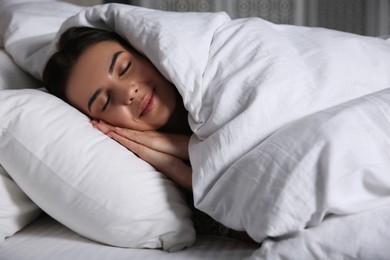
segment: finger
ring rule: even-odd
[[[105,134],[109,134],[107,133],[114,131],[114,127],[102,121],[92,121],[92,123],[93,127],[99,130]]]
[[[109,136],[122,145],[131,151],[136,154],[142,159],[148,162],[157,168],[161,167],[161,165],[165,163],[167,159],[163,160],[161,159],[164,158],[170,157],[169,155],[159,151],[157,151],[144,145],[140,144],[120,135],[114,132],[111,132],[107,135]]]
[[[160,137],[162,136],[157,135],[152,132],[146,131],[138,131],[124,128],[116,127],[115,126],[114,131],[114,132],[121,136],[133,141],[134,142],[138,143],[153,149],[156,150],[163,152],[168,152],[164,147],[164,142],[166,142],[167,141]]]
[[[141,144],[132,141],[127,138],[120,135],[115,132],[108,133],[108,135],[131,151],[137,155],[143,160],[150,164],[159,171],[163,173],[174,181],[188,190],[192,190],[192,180],[191,176],[192,172],[190,167],[187,165],[180,159],[171,155],[155,150]]]
[[[156,132],[146,131],[139,131],[127,129],[119,128],[121,127],[116,127],[114,131],[119,135],[120,135],[139,144],[146,146],[154,150],[170,154],[174,154],[175,147],[170,143],[173,143],[169,140],[168,135]]]
[[[168,144],[172,142],[171,141],[168,134],[163,134],[158,132],[150,131],[139,131],[117,127],[115,127],[114,131],[118,134],[126,138],[138,143],[159,151],[169,153],[169,149]]]
[[[133,141],[136,142],[146,145],[148,144],[148,139],[150,139],[146,137],[146,132],[142,132],[134,130],[121,128],[119,127],[115,127],[113,130],[115,133]]]
[[[120,135],[133,141],[146,146],[155,150],[175,156],[185,160],[189,159],[188,158],[188,147],[189,137],[182,135],[170,134],[153,131],[138,131],[116,127],[115,132]]]
[[[120,135],[115,132],[109,132],[107,135],[119,143],[123,146],[130,150],[138,155],[142,146],[142,145],[135,142],[125,137]]]
[[[167,157],[168,155],[165,154],[138,143],[132,141],[114,132],[111,132],[107,135],[109,136],[119,143],[138,156],[143,160],[147,162],[160,171],[163,168],[167,168],[163,166],[167,163],[167,159],[162,159]]]

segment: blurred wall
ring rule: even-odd
[[[91,6],[101,4],[105,1],[101,0],[62,0],[62,1],[78,5],[85,6]]]
[[[122,0],[112,1],[108,0],[107,2],[118,2],[125,3],[163,10],[180,11],[201,11],[205,12],[218,11],[226,11],[233,19],[236,18],[255,16],[277,23],[324,27],[334,29],[366,35],[376,36],[390,34],[390,0]]]

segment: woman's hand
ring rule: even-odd
[[[190,166],[184,162],[188,160],[188,149],[189,137],[184,135],[169,134],[153,131],[146,131],[144,132],[115,127],[104,122],[92,121],[93,126],[109,136],[128,149],[136,154],[142,159],[153,165],[156,169],[162,172],[178,184],[189,190],[192,190],[192,170]]]

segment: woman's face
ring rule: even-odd
[[[72,69],[65,91],[66,96],[71,104],[92,118],[104,121],[113,125],[141,131],[146,130],[157,130],[167,123],[176,106],[176,100],[174,86],[164,78],[149,60],[140,54],[136,53],[130,52],[117,42],[104,41],[87,48],[79,58]]]

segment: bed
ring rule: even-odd
[[[249,257],[257,247],[252,244],[217,234],[198,234],[195,243],[189,248],[175,252],[167,252],[160,249],[140,249],[111,246],[88,239],[71,230],[38,208],[13,181],[0,165],[0,185],[1,203],[0,210],[2,218],[1,225],[1,232],[0,259],[8,260],[25,259],[110,259],[243,259]],[[40,83],[19,68],[4,50],[0,48],[0,90],[15,89],[36,88],[40,87]]]
[[[141,249],[121,248],[109,246],[97,243],[87,239],[70,230],[47,215],[42,215],[35,221],[13,236],[7,239],[0,249],[0,257],[5,260],[18,259],[86,259],[211,259],[244,259],[250,256],[255,247],[250,244],[220,236],[204,235],[199,236],[195,244],[190,248],[173,253],[171,253],[156,249]]]
[[[243,259],[383,259],[389,258],[390,161],[390,43],[386,39],[362,36],[325,29],[273,24],[258,18],[232,20],[224,13],[173,13],[117,4],[110,4],[87,8],[51,1],[3,1],[0,6],[3,48],[16,64],[31,76],[17,85],[12,81],[6,83],[6,88],[22,88],[17,90],[1,90],[0,95],[0,157],[5,187],[16,187],[7,193],[9,206],[13,208],[0,250],[0,256],[16,259],[24,258],[32,235],[45,231],[46,235],[34,240],[36,258],[48,257],[54,252],[41,250],[39,246],[62,249],[71,247],[76,249],[61,254],[65,259],[103,252],[102,257],[157,257]],[[56,42],[60,33],[72,26],[87,26],[115,31],[151,60],[164,76],[176,86],[189,113],[188,120],[193,133],[189,148],[190,158],[193,171],[194,206],[228,228],[246,232],[258,245],[249,244],[224,237],[196,234],[191,211],[180,189],[155,169],[92,127],[87,117],[64,102],[46,93],[32,76],[39,79],[48,56],[56,49]],[[32,222],[41,211],[46,214]]]

